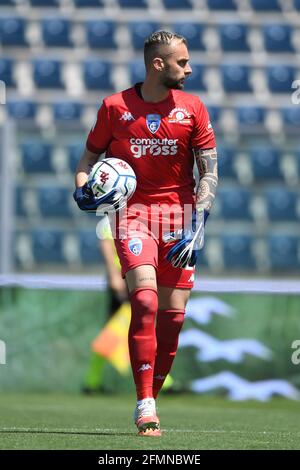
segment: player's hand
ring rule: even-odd
[[[76,188],[75,192],[73,193],[73,197],[77,204],[80,209],[84,211],[91,211],[95,212],[99,207],[105,212],[117,211],[124,207],[126,203],[122,195],[115,190],[113,190],[99,198],[95,197],[91,188],[89,184],[85,183],[82,187]]]
[[[180,238],[180,240],[168,251],[166,258],[176,268],[184,268],[195,265],[197,260],[197,252],[202,249],[204,242],[204,229],[207,218],[209,214],[205,209],[199,211],[193,210],[191,225],[186,229],[181,230],[169,235],[169,239],[164,241],[169,241]]]

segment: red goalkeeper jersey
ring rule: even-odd
[[[158,203],[177,204],[183,205],[194,202],[194,183],[193,172],[194,158],[192,148],[206,149],[216,147],[215,138],[206,107],[198,97],[178,90],[170,90],[168,97],[163,101],[156,103],[145,102],[141,97],[138,91],[138,84],[136,86],[108,97],[104,101],[98,112],[96,123],[90,131],[87,141],[87,149],[94,153],[101,153],[106,152],[106,157],[116,157],[127,161],[135,171],[137,178],[137,189],[129,204],[139,203],[149,205]]]

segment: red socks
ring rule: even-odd
[[[183,324],[184,318],[184,310],[158,310],[158,305],[157,290],[150,288],[137,288],[130,295],[130,299],[132,310],[131,321],[129,331],[129,349],[131,365],[137,392],[137,399],[140,400],[152,397],[156,398],[170,370],[177,351],[179,334]],[[157,314],[156,331],[155,328],[155,322]]]
[[[164,381],[170,370],[177,351],[179,335],[184,321],[184,310],[168,310],[158,310],[156,331],[157,343],[157,353],[154,370],[153,389],[153,396],[156,398],[164,382]]]
[[[137,399],[141,400],[149,397],[153,397],[153,375],[156,350],[155,317],[157,313],[158,305],[157,290],[150,288],[137,288],[130,295],[130,299],[132,311],[131,321],[129,331],[129,349],[131,365],[137,392]]]

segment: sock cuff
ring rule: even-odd
[[[158,309],[158,314],[162,313],[163,314],[181,314],[179,313],[185,314],[185,309]]]

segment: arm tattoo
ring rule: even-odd
[[[200,178],[198,186],[196,192],[196,205],[197,209],[204,209],[209,212],[211,208],[215,198],[216,190],[218,183],[217,158],[217,151],[215,147],[211,149],[194,149],[194,153],[199,173]]]

